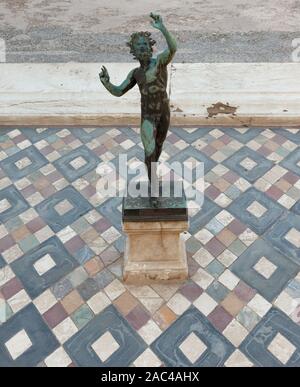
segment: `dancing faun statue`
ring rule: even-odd
[[[173,58],[177,49],[177,44],[175,39],[165,26],[160,15],[151,13],[150,17],[154,20],[150,23],[153,27],[161,31],[165,38],[168,46],[166,50],[154,57],[153,54],[153,47],[156,42],[151,37],[151,32],[136,32],[132,34],[130,40],[127,44],[130,48],[130,51],[136,59],[140,62],[140,66],[132,70],[122,84],[118,86],[112,84],[107,70],[104,65],[99,75],[101,82],[112,95],[120,97],[132,88],[137,84],[140,90],[141,96],[141,136],[145,152],[145,162],[147,169],[149,180],[153,177],[153,172],[150,164],[158,162],[169,127],[170,121],[170,113],[169,100],[167,92],[167,66]]]

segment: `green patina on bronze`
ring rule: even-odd
[[[152,13],[149,15],[153,20],[151,25],[162,32],[167,42],[168,48],[154,58],[152,46],[156,43],[151,37],[151,32],[137,32],[132,34],[130,40],[127,44],[130,48],[130,51],[140,63],[140,67],[133,69],[122,84],[118,86],[111,84],[107,69],[103,66],[100,74],[100,80],[107,90],[112,94],[119,97],[123,95],[137,84],[140,90],[141,96],[141,136],[145,152],[145,163],[147,168],[149,180],[151,181],[151,163],[159,160],[164,142],[170,125],[170,113],[169,100],[167,92],[167,66],[173,58],[177,49],[177,44],[175,39],[165,26],[161,17]]]
[[[123,198],[123,203],[122,218],[123,222],[130,221],[130,222],[135,221],[188,221],[188,213],[185,194],[183,188],[183,183],[180,181],[172,181],[170,182],[166,181],[165,188],[166,188],[165,195],[164,194],[163,182],[159,182],[159,199],[154,207],[153,205],[153,201],[147,197],[140,197],[142,196],[134,197],[128,196]]]

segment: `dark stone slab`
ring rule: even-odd
[[[159,187],[159,195],[152,199],[150,194],[146,197],[141,196],[133,197],[129,195],[123,199],[122,221],[134,221],[138,222],[153,221],[188,221],[188,213],[185,193],[182,187],[182,182],[172,182],[171,183],[167,182],[166,186],[160,182]],[[150,192],[149,186],[147,190],[148,183],[144,181],[145,187],[145,191],[142,191],[142,185],[137,188],[142,192]],[[166,188],[170,184],[169,192]]]

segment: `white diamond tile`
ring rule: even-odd
[[[193,365],[199,358],[207,349],[207,347],[202,341],[199,337],[192,332],[181,344],[179,347],[182,352],[188,359]]]
[[[265,278],[268,279],[273,275],[277,268],[278,267],[271,262],[265,257],[262,257],[256,264],[254,267],[255,270]]]
[[[44,274],[56,266],[56,264],[51,255],[47,254],[41,258],[37,261],[36,261],[34,265],[33,265],[35,269],[40,276],[44,275]]]
[[[296,347],[288,340],[282,335],[278,332],[277,334],[268,347],[268,349],[279,361],[285,365],[290,359],[296,350]]]
[[[18,358],[28,350],[32,345],[32,343],[25,330],[24,329],[20,331],[7,342],[6,341],[5,345],[11,356],[14,361]]]
[[[118,350],[120,346],[109,331],[106,332],[106,333],[102,335],[99,339],[92,344],[92,347],[95,352],[102,362],[104,362],[109,358]]]

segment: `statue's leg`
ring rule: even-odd
[[[166,105],[163,110],[162,113],[161,118],[157,126],[156,143],[155,161],[158,161],[162,151],[164,141],[165,141],[168,131],[170,123],[170,110],[168,105]]]
[[[142,119],[141,130],[141,138],[143,143],[145,154],[145,162],[147,169],[149,181],[151,181],[151,163],[156,161],[156,144],[155,140],[156,130],[154,121],[147,119]]]

